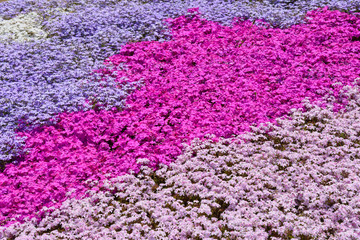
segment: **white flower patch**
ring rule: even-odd
[[[13,41],[22,42],[35,40],[45,38],[47,35],[47,33],[41,29],[41,18],[36,12],[32,12],[23,15],[19,15],[11,19],[7,20],[0,18],[0,42]]]

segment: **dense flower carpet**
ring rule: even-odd
[[[8,0],[0,4],[0,239],[257,239],[320,239],[360,239],[360,2],[331,0],[298,1],[294,0],[243,1],[167,0],[150,1],[132,0]]]

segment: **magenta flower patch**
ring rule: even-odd
[[[18,167],[10,163],[0,175],[0,183],[3,196],[0,201],[0,221],[5,224],[14,217],[18,220],[35,215],[44,206],[57,206],[69,197],[81,198],[91,186],[86,183],[87,179],[98,180],[100,185],[106,179],[140,169],[135,160],[146,157],[154,170],[161,164],[171,164],[182,152],[184,143],[190,144],[193,138],[205,139],[208,134],[226,138],[249,131],[251,126],[266,122],[275,122],[275,118],[286,116],[292,108],[305,108],[301,101],[306,97],[323,107],[327,104],[323,99],[328,92],[339,99],[333,111],[337,111],[348,101],[339,94],[340,84],[350,84],[360,75],[358,52],[360,48],[360,42],[356,40],[360,33],[359,27],[360,19],[354,15],[324,9],[308,13],[308,23],[283,30],[256,26],[247,21],[235,21],[232,28],[202,19],[197,14],[166,20],[172,29],[173,39],[167,42],[145,42],[128,44],[116,55],[108,59],[108,63],[116,66],[124,62],[129,69],[116,72],[108,70],[97,70],[101,73],[115,75],[121,84],[124,76],[131,82],[142,80],[145,85],[129,95],[127,103],[130,107],[120,112],[104,110],[61,114],[59,122],[54,126],[45,126],[28,133],[20,133],[28,137],[26,143],[29,153]],[[71,189],[75,190],[70,196],[65,195]]]

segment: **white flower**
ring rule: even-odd
[[[22,42],[40,39],[44,38],[47,36],[46,32],[41,29],[41,22],[40,17],[36,12],[31,12],[26,14],[17,16],[13,18],[8,20],[0,19],[0,42],[7,41],[12,41]]]

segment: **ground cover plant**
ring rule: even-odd
[[[360,113],[360,100],[359,89],[347,86],[342,89],[342,93],[348,97],[349,101],[346,111],[335,114],[331,105],[326,109],[310,104],[308,100],[304,102],[308,110],[304,113],[299,110],[292,111],[292,120],[277,119],[278,124],[271,124],[252,127],[253,131],[234,138],[222,138],[218,141],[194,139],[190,145],[186,145],[184,152],[176,161],[168,165],[162,164],[157,171],[153,170],[148,159],[139,159],[138,163],[142,165],[141,170],[136,174],[127,174],[106,181],[99,191],[89,191],[89,196],[81,200],[67,199],[60,208],[47,215],[39,222],[34,221],[13,225],[6,229],[4,236],[9,238],[30,239],[127,239],[357,239],[360,233],[359,227],[360,155],[360,125],[358,120]],[[335,103],[334,99],[329,98],[329,102]]]
[[[268,16],[270,24],[263,21],[242,21],[249,18],[249,14],[234,21],[231,27],[221,23],[227,16],[220,16],[217,22],[209,20],[212,16],[210,10],[204,14],[208,19],[200,18],[199,9],[190,9],[186,15],[160,22],[167,13],[152,20],[155,25],[130,19],[129,25],[117,23],[118,19],[110,16],[100,21],[95,9],[100,7],[120,12],[119,2],[87,2],[59,1],[56,9],[46,8],[28,3],[23,16],[7,11],[2,30],[2,42],[8,51],[3,57],[7,64],[1,79],[7,88],[1,96],[6,104],[1,116],[6,151],[0,175],[1,194],[0,204],[3,229],[9,238],[30,233],[52,237],[79,235],[97,237],[95,230],[85,228],[77,233],[71,232],[72,224],[65,228],[58,224],[36,223],[62,205],[65,200],[80,201],[89,190],[99,191],[108,179],[130,173],[138,176],[143,159],[152,171],[176,161],[194,138],[206,141],[208,134],[213,134],[214,142],[249,132],[253,126],[266,122],[276,123],[279,117],[285,116],[295,109],[306,110],[302,102],[305,97],[325,108],[331,99],[334,114],[347,104],[348,96],[338,91],[345,85],[354,86],[358,84],[355,80],[359,75],[359,14],[331,11],[327,8],[308,13],[303,24],[284,29],[273,28],[281,23]],[[265,238],[269,236],[284,238],[307,236],[356,236],[350,225],[341,223],[331,230],[325,223],[323,230],[313,229],[307,232],[300,227],[292,231],[276,226],[265,227],[258,225],[239,231],[241,224],[232,229],[222,229],[219,224],[222,213],[217,213],[219,223],[211,230],[220,233],[234,231],[226,237]],[[139,234],[145,237],[187,237],[185,233],[170,233],[157,229],[157,224],[149,220],[154,231],[144,226],[134,230],[117,230],[119,234]],[[19,61],[9,60],[13,54],[30,48],[35,52],[27,56],[29,68],[31,62],[38,58],[38,64],[30,71],[14,71],[23,68]],[[39,54],[42,46],[47,46],[52,60],[59,61],[44,78],[38,78],[44,69],[40,63],[46,59]],[[151,5],[165,9],[166,3],[124,2],[121,9],[129,9],[137,14]],[[35,31],[25,32],[22,20],[42,16],[45,21],[40,25],[35,21],[29,23]],[[38,219],[14,229],[7,228],[10,224],[35,215]],[[114,25],[125,31],[130,24],[136,34],[126,34],[114,39],[118,31],[114,30]],[[15,133],[25,137],[26,151],[11,138]],[[18,22],[18,27],[12,32],[7,31],[9,21]],[[109,27],[105,38],[95,23]],[[203,229],[197,238],[208,238],[210,229]],[[177,15],[187,7],[183,6],[174,10],[172,14]],[[356,220],[356,205],[349,208]],[[67,62],[60,72],[58,68],[63,61]],[[311,221],[320,221],[316,216],[310,216]],[[68,51],[66,57],[55,54]],[[104,64],[100,64],[104,58],[112,55]],[[17,97],[12,97],[15,88],[19,93]],[[89,17],[87,23],[79,12]],[[73,44],[81,50],[74,53]],[[110,227],[106,223],[103,232]],[[278,3],[284,8],[289,5]],[[52,105],[55,99],[57,109]],[[28,102],[24,102],[26,92]],[[71,61],[74,57],[81,60]]]
[[[234,17],[242,17],[249,20],[262,19],[277,27],[286,27],[302,22],[305,12],[324,6],[345,11],[357,11],[360,4],[356,1],[312,1],[309,5],[308,1],[297,1],[292,4],[288,1],[131,1],[111,1],[59,0],[55,1],[41,0],[13,0],[0,3],[0,29],[1,35],[0,48],[4,50],[0,56],[1,66],[0,76],[2,88],[0,90],[1,101],[0,116],[0,170],[7,163],[20,161],[25,141],[15,135],[16,129],[29,130],[40,125],[57,123],[56,114],[66,111],[70,112],[92,109],[97,104],[107,109],[114,107],[121,109],[125,107],[124,100],[129,92],[136,86],[124,86],[120,90],[111,79],[103,83],[100,88],[95,76],[91,76],[91,69],[98,68],[102,65],[104,59],[118,52],[122,45],[129,42],[146,41],[163,41],[171,39],[168,30],[161,21],[167,18],[186,14],[186,8],[198,7],[206,19],[229,25]]]

